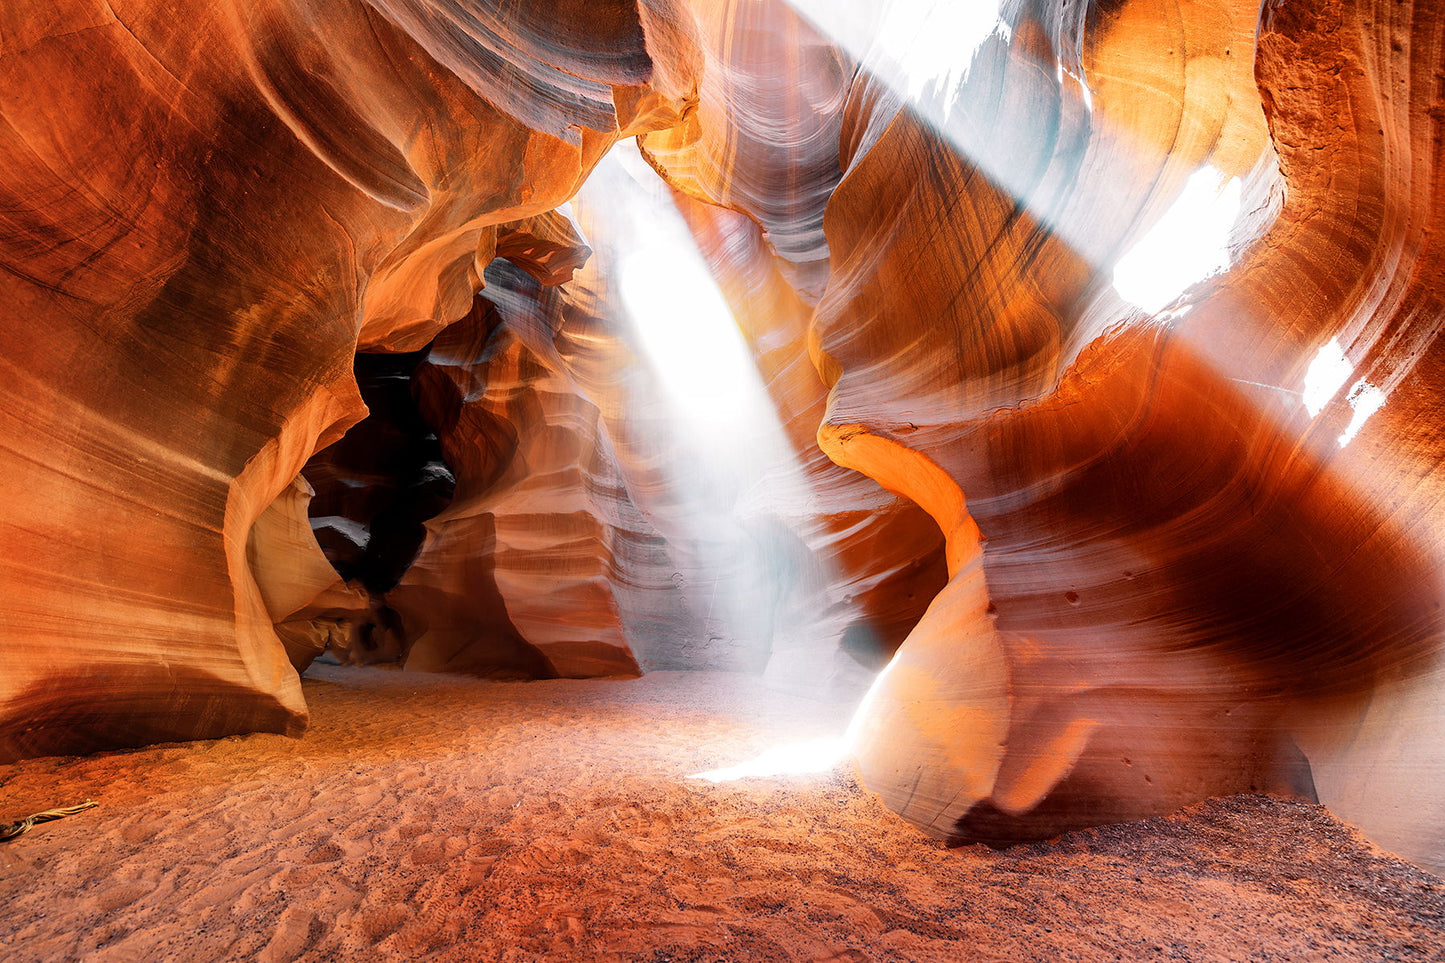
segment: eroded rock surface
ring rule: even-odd
[[[0,606],[6,670],[0,682],[0,758],[264,729],[296,732],[306,719],[299,686],[246,560],[250,529],[309,457],[362,415],[350,364],[357,348],[416,349],[467,310],[501,224],[546,212],[566,199],[617,137],[678,118],[693,95],[698,64],[686,21],[665,4],[471,5],[292,0],[236,5],[66,2],[7,6],[0,16],[0,194],[5,339],[0,384]]]
[[[1266,7],[1259,29],[1255,93],[1237,59],[1255,56],[1256,5],[1249,4],[1178,8],[1136,3],[1093,13],[1072,29],[1045,4],[985,39],[957,92],[900,110],[901,95],[870,76],[855,85],[844,126],[849,167],[827,210],[834,274],[813,323],[834,391],[819,439],[832,456],[923,504],[948,537],[951,581],[901,649],[866,713],[861,758],[870,783],[906,816],[940,837],[1003,842],[1167,810],[1201,796],[1255,787],[1317,793],[1388,845],[1440,866],[1439,698],[1440,604],[1438,342],[1440,266],[1435,220],[1438,135],[1429,62],[1441,39],[1436,11],[1392,3]],[[1127,280],[1105,271],[1138,244],[1184,246],[1144,231],[1184,193],[1202,164],[1241,193],[1229,270],[1160,306],[1130,307],[1118,300]],[[993,134],[1012,112],[1027,117],[1004,154]],[[1180,43],[1152,45],[1166,25]],[[1092,87],[1082,105],[1076,76]]]
[[[313,660],[329,648],[345,654],[357,646],[375,621],[372,598],[362,585],[345,582],[319,548],[307,512],[314,492],[305,478],[298,476],[258,518],[248,538],[247,558],[258,589],[292,666],[303,673]]]
[[[326,645],[357,653],[356,625],[372,624],[410,667],[535,675],[625,674],[655,665],[756,668],[784,689],[858,685],[857,664],[898,651],[860,716],[858,753],[870,785],[907,818],[940,838],[1005,842],[1163,812],[1218,792],[1266,789],[1313,795],[1411,859],[1444,866],[1441,469],[1441,11],[1409,0],[1006,2],[992,21],[972,5],[615,2],[559,5],[408,0],[278,0],[233,7],[68,0],[0,11],[0,236],[5,344],[0,356],[0,758],[263,729],[297,732],[305,717],[295,670]],[[411,565],[368,576],[365,595],[326,572],[302,525],[301,466],[363,415],[351,369],[355,352],[420,352],[417,397],[459,486]],[[323,546],[342,568],[362,565],[377,534],[376,481],[339,467],[321,479]],[[719,316],[708,296],[667,287],[694,267],[673,255],[696,243],[745,357],[743,388],[710,385],[723,341],[669,362],[655,342]],[[635,191],[657,171],[678,224],[641,214]],[[556,211],[597,171],[578,200],[586,244]],[[600,163],[613,144],[636,133],[642,154]]]
[[[450,507],[430,523],[422,554],[388,598],[407,626],[407,668],[491,674],[511,670],[533,677],[627,675],[639,669],[624,633],[617,595],[619,542],[626,538],[611,518],[626,497],[598,411],[573,383],[553,324],[561,320],[560,304],[531,278],[498,262],[472,312],[437,338],[415,380],[423,414],[438,427],[447,462],[458,475],[458,491]]]

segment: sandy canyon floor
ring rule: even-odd
[[[100,808],[42,826],[0,847],[0,943],[7,961],[436,960],[1136,961],[1445,960],[1445,882],[1373,848],[1321,807],[1263,796],[1213,800],[1181,815],[1082,833],[1007,851],[941,848],[892,816],[846,770],[714,784],[687,775],[744,761],[783,741],[839,733],[846,711],[780,695],[747,678],[728,674],[656,673],[634,682],[505,683],[316,665],[305,682],[314,724],[303,740],[257,735],[77,758],[45,758],[0,768],[0,821],[91,798]]]

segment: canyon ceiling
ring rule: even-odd
[[[1410,0],[1005,0],[1001,5],[753,0],[57,0],[0,7],[0,760],[306,726],[299,673],[318,655],[509,678],[632,675],[655,668],[752,670],[796,697],[861,695],[886,664],[857,721],[855,751],[865,780],[901,815],[939,838],[1000,843],[1168,811],[1213,794],[1255,789],[1312,794],[1388,848],[1437,869],[1445,864],[1445,748],[1442,265],[1445,10]]]

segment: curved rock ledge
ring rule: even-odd
[[[8,666],[0,685],[0,758],[258,730],[297,731],[307,718],[297,681],[246,558],[251,528],[315,452],[364,414],[349,367],[358,348],[418,348],[467,310],[500,225],[544,213],[567,199],[612,142],[654,124],[674,123],[694,96],[697,54],[684,13],[661,4],[605,3],[573,7],[563,41],[551,6],[510,4],[503,24],[499,5],[422,4],[289,0],[240,5],[187,4],[184,17],[162,3],[71,1],[6,8],[0,30],[4,82],[0,100],[0,264],[4,265],[6,345],[0,394],[0,599],[0,639]],[[474,69],[478,44],[516,69],[496,74]]]
[[[794,693],[861,691],[868,667],[888,660],[854,727],[863,774],[890,806],[937,838],[1000,844],[1169,811],[1215,793],[1262,789],[1315,797],[1403,856],[1445,868],[1441,490],[1444,287],[1440,78],[1445,14],[1412,0],[1011,1],[993,23],[965,5],[643,0],[555,4],[446,0],[269,0],[247,4],[61,1],[0,9],[0,653],[0,759],[305,726],[298,670],[327,648],[349,661],[404,655],[410,668],[535,676],[628,674],[654,667],[747,668]],[[360,588],[338,578],[307,526],[302,466],[366,415],[352,370],[357,352],[416,352],[415,398],[458,483],[448,507]],[[649,339],[702,324],[718,304],[743,355],[746,392],[690,411],[677,386],[722,359],[660,361]],[[334,453],[312,461],[331,560],[358,566],[382,478]],[[672,291],[681,254],[696,254],[713,287]]]

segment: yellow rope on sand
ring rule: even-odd
[[[98,803],[90,800],[86,800],[78,805],[47,810],[32,815],[18,822],[12,823],[0,823],[0,842],[11,840],[30,830],[35,824],[63,818],[97,807]]]

